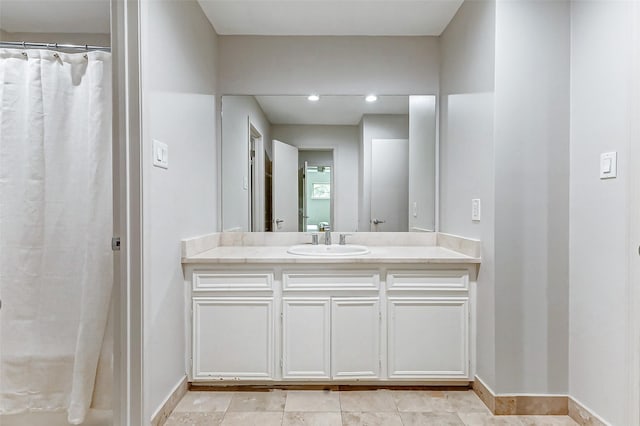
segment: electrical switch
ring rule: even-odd
[[[600,179],[608,179],[617,177],[617,152],[610,152],[601,154],[600,161]]]
[[[168,169],[168,145],[157,140],[153,140],[152,146],[153,156],[153,166],[161,168]]]

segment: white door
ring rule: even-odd
[[[274,334],[273,329],[273,298],[257,298],[243,297],[239,298],[225,297],[215,298],[211,297],[193,298],[193,379],[200,379],[273,379]]]
[[[273,204],[274,232],[298,232],[298,149],[292,146],[274,139],[273,144],[273,178],[272,182],[273,188]]]
[[[388,346],[389,378],[405,379],[432,378],[446,379],[469,378],[469,365],[468,298],[390,298],[388,302]]]
[[[282,374],[284,379],[330,379],[330,307],[330,298],[283,298],[283,345]]]
[[[337,379],[378,378],[380,374],[380,314],[378,298],[332,298],[332,305],[331,321],[332,331],[331,338],[332,368],[332,378]]]
[[[409,171],[409,142],[405,139],[372,139],[371,191],[371,232],[384,231],[397,232],[408,231],[408,209],[409,203],[408,193]]]

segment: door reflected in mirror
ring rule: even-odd
[[[367,102],[364,96],[322,96],[312,103],[307,96],[222,96],[222,217],[223,231],[321,232],[327,230],[350,232],[413,231],[435,231],[436,161],[436,97],[431,95],[419,96],[379,96],[375,102]]]

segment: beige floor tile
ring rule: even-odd
[[[242,412],[279,411],[283,411],[284,409],[286,398],[286,392],[279,390],[273,390],[266,392],[238,392],[234,394],[229,405],[228,411],[233,412]]]
[[[479,412],[487,414],[491,414],[490,411],[474,391],[468,390],[470,391],[445,391],[444,393],[448,402],[449,407],[448,411],[460,413]]]
[[[342,422],[343,426],[402,426],[403,424],[399,414],[396,412],[342,412]]]
[[[282,412],[227,412],[221,424],[223,426],[281,426],[283,414]]]
[[[340,392],[340,398],[341,410],[351,412],[379,412],[396,411],[396,406],[390,392],[385,390],[378,390],[376,391],[344,391]]]
[[[342,426],[342,420],[341,413],[337,412],[285,412],[284,415],[282,425],[285,426]]]
[[[188,392],[177,405],[174,412],[224,412],[228,407],[233,395],[231,392]]]
[[[495,416],[491,414],[476,412],[469,412],[465,413],[458,413],[458,415],[466,426],[523,426],[520,420],[519,416]]]
[[[393,391],[390,392],[399,411],[404,412],[431,412],[450,411],[449,409],[448,401],[443,392],[439,391]]]
[[[422,426],[426,425],[441,426],[464,426],[464,424],[458,416],[454,413],[439,413],[417,412],[402,412],[400,414],[403,426]]]
[[[288,391],[286,400],[285,409],[286,412],[340,412],[340,400],[338,392],[326,391]]]
[[[185,412],[174,412],[167,420],[164,424],[166,426],[215,426],[220,425],[224,415],[222,412],[193,412],[189,413]]]
[[[577,426],[578,424],[572,419],[568,416],[556,416],[544,415],[542,416],[519,416],[521,423],[525,426]]]

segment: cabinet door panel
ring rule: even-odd
[[[389,327],[388,332],[389,346],[389,378],[468,378],[469,370],[468,298],[389,298]]]
[[[229,378],[244,379],[273,379],[273,338],[273,298],[206,298],[193,298],[193,379]]]
[[[380,366],[380,323],[379,298],[333,298],[332,303],[332,313],[331,317],[332,327],[331,349],[332,357],[332,377],[338,379],[363,378],[379,378]]]
[[[330,298],[283,298],[283,378],[287,379],[306,378],[330,378]]]

